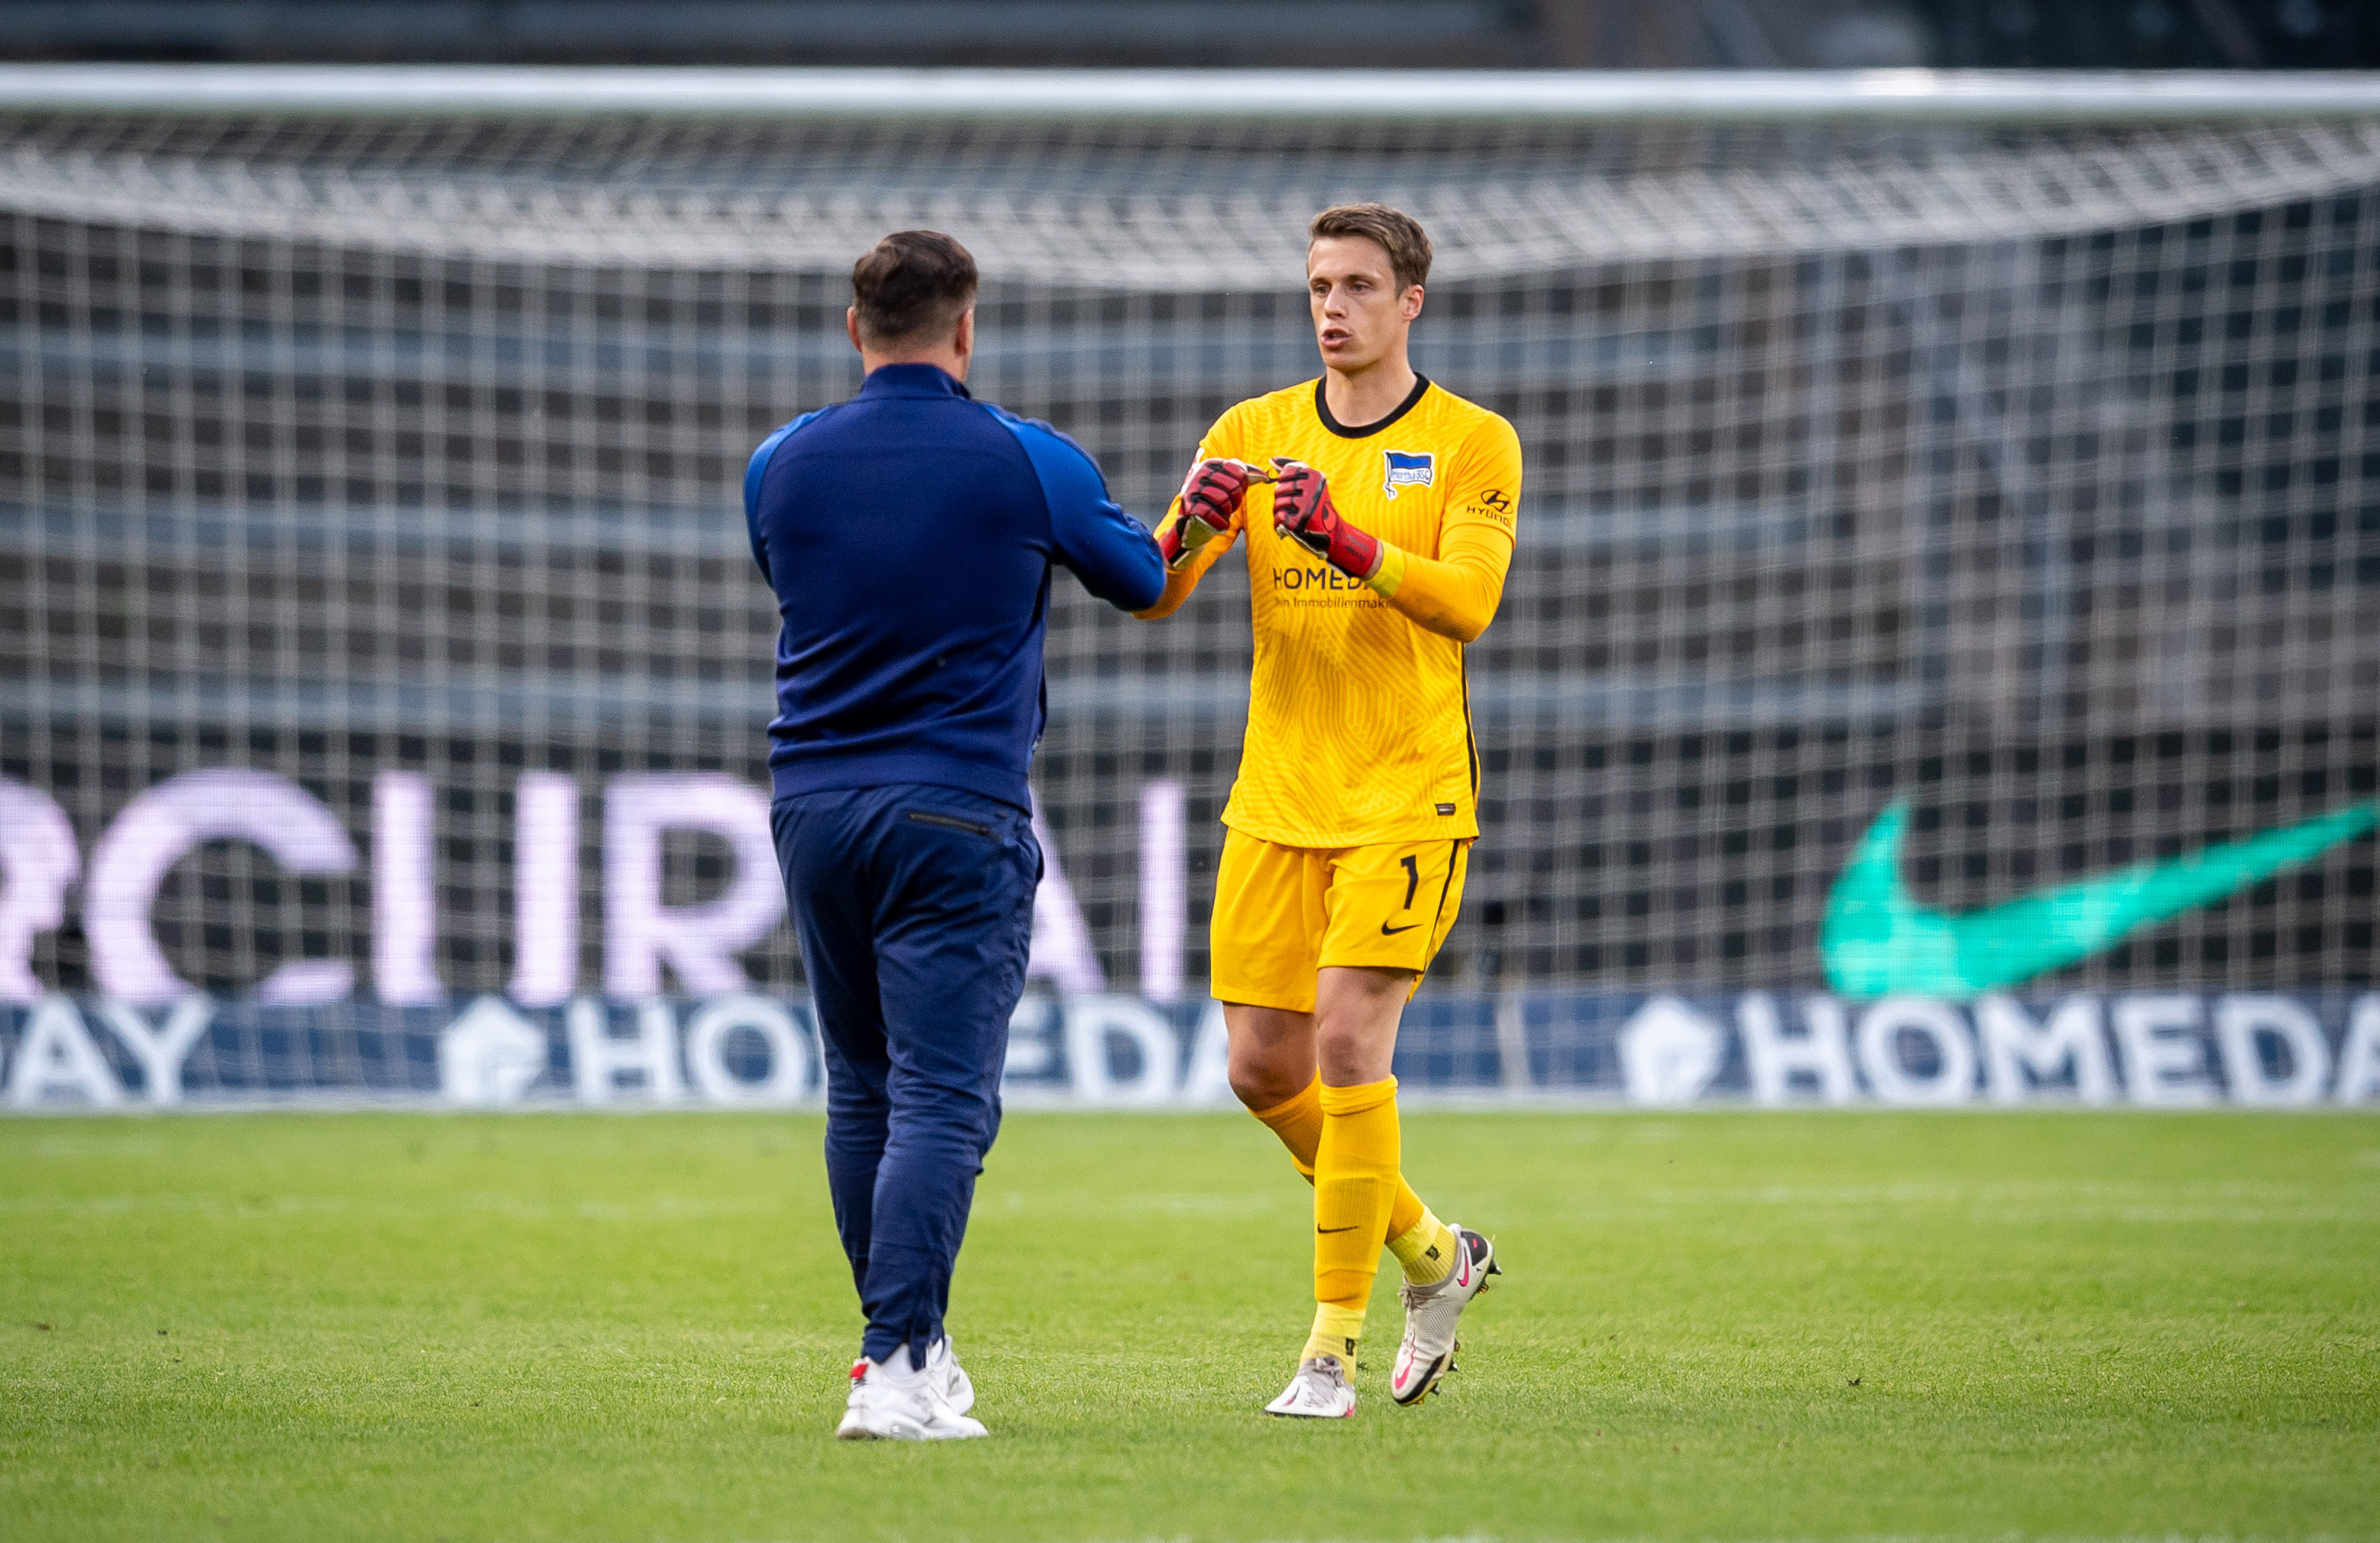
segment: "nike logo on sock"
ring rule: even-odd
[[[1318,1233],[1335,1233],[1356,1230],[1358,1224],[1352,1224],[1348,1226],[1334,1228],[1317,1227]]]
[[[1421,924],[1409,924],[1405,926],[1393,928],[1383,922],[1380,929],[1381,934],[1385,936],[1393,936],[1416,928]]]

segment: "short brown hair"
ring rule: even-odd
[[[1400,295],[1410,287],[1426,285],[1433,256],[1431,243],[1421,225],[1407,214],[1380,203],[1364,203],[1329,207],[1315,216],[1308,228],[1309,244],[1327,237],[1352,237],[1371,239],[1386,251]]]
[[[889,234],[857,261],[853,272],[854,302],[861,338],[873,346],[938,338],[955,327],[959,318],[976,302],[979,277],[973,256],[954,238],[934,230],[910,230]]]

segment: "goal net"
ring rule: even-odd
[[[851,261],[888,229],[933,225],[967,242],[987,273],[975,392],[1078,437],[1127,507],[1153,520],[1207,423],[1232,402],[1318,371],[1300,286],[1303,226],[1327,202],[1378,199],[1418,215],[1438,246],[1416,367],[1516,424],[1529,467],[1516,555],[1499,620],[1468,655],[1484,814],[1462,917],[1430,990],[1819,987],[1826,899],[1866,832],[1904,807],[1903,881],[1919,905],[1955,912],[2346,810],[2373,796],[2380,747],[2380,100],[2301,111],[2285,78],[2219,106],[2103,81],[2046,108],[2013,87],[1687,81],[1666,107],[1646,87],[1557,77],[1500,114],[1501,86],[1357,77],[1311,111],[1267,77],[1152,78],[1146,97],[1060,75],[846,89],[799,75],[658,99],[502,72],[272,98],[273,76],[111,73],[82,95],[0,91],[0,772],[10,948],[39,987],[157,998],[165,980],[288,1001],[758,988],[798,995],[801,970],[759,850],[723,833],[760,793],[775,615],[745,545],[738,486],[747,453],[773,425],[856,387],[842,322]],[[1247,577],[1234,557],[1170,624],[1145,626],[1057,582],[1037,792],[1057,865],[1042,972],[1064,986],[1193,995],[1245,700]],[[2346,990],[2374,979],[2373,844],[2351,841],[2067,967],[2088,988]]]

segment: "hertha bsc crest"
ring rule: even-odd
[[[1405,453],[1388,449],[1384,453],[1386,465],[1384,492],[1387,499],[1395,500],[1400,486],[1434,486],[1434,453]]]

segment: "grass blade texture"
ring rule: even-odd
[[[992,1439],[917,1448],[832,1441],[860,1323],[824,1197],[817,1116],[297,1114],[0,1121],[0,1537],[48,1538],[1226,1538],[2374,1536],[2380,1517],[2380,1121],[2362,1114],[1425,1112],[1405,1121],[1406,1172],[1441,1215],[1493,1233],[1509,1273],[1466,1318],[1461,1370],[1420,1410],[1395,1409],[1384,1385],[1400,1323],[1391,1260],[1379,1281],[1352,1422],[1273,1422],[1257,1412],[1285,1380],[1310,1314],[1310,1197],[1269,1135],[1244,1116],[1014,1116],[982,1178],[951,1319]]]

